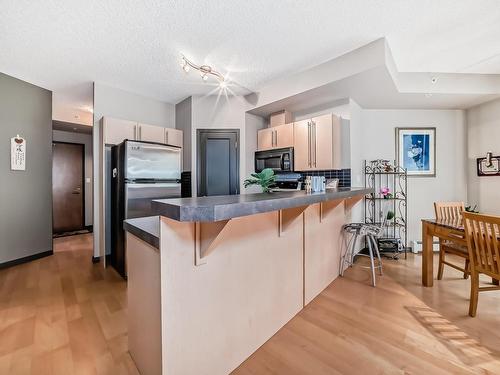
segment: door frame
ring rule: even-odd
[[[82,229],[86,228],[85,222],[86,217],[85,216],[85,144],[76,142],[70,142],[58,141],[52,140],[52,144],[62,144],[77,145],[81,147],[82,161],[82,177],[81,181],[82,191],[82,222],[83,224]],[[54,235],[54,218],[52,218],[52,232]],[[52,179],[54,175],[53,164],[53,155],[52,158]],[[52,202],[54,205],[54,196]],[[52,189],[53,187],[53,181],[52,183]]]
[[[202,157],[201,148],[201,137],[203,133],[236,133],[236,144],[237,148],[236,157],[236,164],[237,186],[237,190],[236,194],[240,194],[240,149],[241,145],[240,138],[240,129],[233,128],[221,129],[202,128],[198,129],[197,128],[196,145],[196,196],[200,196],[199,195],[201,184],[201,155]]]

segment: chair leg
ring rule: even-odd
[[[466,259],[465,261],[465,265],[464,270],[465,268],[464,276],[463,274],[464,279],[467,279],[469,277],[470,273],[470,263],[469,259]]]
[[[479,274],[473,270],[471,272],[471,288],[470,299],[469,314],[472,318],[476,316],[478,302],[479,286]]]
[[[442,280],[444,268],[445,253],[444,252],[441,248],[441,246],[440,245],[439,256],[439,262],[437,279],[440,280]]]
[[[367,241],[369,253],[370,261],[371,267],[370,265],[371,270],[372,280],[372,286],[375,287],[376,287],[376,279],[375,268],[373,252],[371,240],[370,242],[370,237],[369,236]]]
[[[498,279],[492,278],[492,284],[495,285],[499,286],[500,284],[500,280]]]

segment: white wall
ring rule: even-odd
[[[92,225],[93,219],[92,215],[93,209],[92,205],[93,199],[92,195],[93,191],[92,180],[93,176],[92,149],[92,135],[58,130],[53,130],[53,141],[65,142],[70,143],[84,144],[85,160],[84,174],[85,176],[85,225],[88,226]]]
[[[486,213],[492,214],[500,216],[500,176],[491,176],[481,177],[477,176],[476,158],[486,156],[486,152],[491,151],[495,156],[500,155],[500,99],[476,106],[467,110],[467,124],[468,150],[467,154],[468,174],[468,203],[473,205],[477,204],[480,211]]]
[[[93,165],[95,171],[99,171],[99,151],[100,143],[99,136],[100,126],[99,122],[103,116],[107,116],[122,119],[135,121],[153,125],[175,128],[175,105],[163,102],[98,83],[94,83],[94,101],[93,152],[94,158]],[[99,188],[101,183],[99,173],[95,173],[94,180],[94,256],[99,256],[101,239],[100,227],[103,214],[100,209],[100,200],[98,196]]]
[[[352,146],[356,159],[352,158],[353,172],[353,185],[359,185],[355,180],[362,168],[364,159],[371,160],[383,158],[384,159],[395,160],[395,127],[436,127],[436,177],[408,177],[408,241],[421,240],[421,218],[434,217],[433,202],[450,200],[467,201],[466,151],[466,128],[464,111],[458,110],[367,110],[363,109],[355,134],[351,134]]]

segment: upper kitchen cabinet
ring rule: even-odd
[[[181,130],[169,128],[165,128],[164,131],[164,143],[170,145],[179,147],[183,147],[183,133]]]
[[[341,169],[341,155],[342,141],[340,120],[336,115],[328,114],[300,121],[294,123],[294,166],[296,171],[322,170]]]
[[[163,127],[145,124],[139,123],[138,126],[138,135],[137,140],[149,142],[164,143],[165,138],[164,133],[164,129]]]
[[[122,142],[126,139],[133,140],[137,140],[137,122],[106,117],[103,117],[102,121],[103,129],[103,135],[104,143],[113,145],[118,144]]]
[[[258,132],[258,150],[264,150],[276,148],[293,147],[294,143],[294,128],[293,124],[284,124],[286,125],[281,125],[270,128],[263,129]]]

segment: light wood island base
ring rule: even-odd
[[[133,350],[150,354],[155,352],[143,339],[140,346],[133,343],[142,336],[155,338],[155,329],[161,329],[161,354],[155,354],[157,364],[161,364],[162,374],[229,374],[280,329],[339,275],[341,251],[341,229],[346,220],[345,198],[305,206],[233,218],[223,225],[216,223],[183,222],[160,216],[159,249],[152,258],[152,246],[127,232],[127,254],[131,260],[147,251],[150,265],[144,259],[139,262],[129,261],[129,303],[140,300],[142,305],[139,309],[130,308],[129,319],[145,322],[141,331],[136,334],[130,329],[129,344],[132,358],[145,357]],[[136,363],[142,375],[157,374],[153,366],[144,367]],[[161,319],[156,318],[155,303],[161,298]],[[141,283],[142,288],[133,287],[133,283]],[[160,263],[160,278],[155,272]],[[156,345],[157,340],[150,340],[150,345]],[[132,295],[142,292],[142,297]]]

